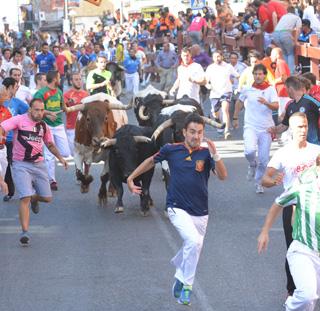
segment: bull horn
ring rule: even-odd
[[[172,120],[173,119],[168,119],[158,126],[158,127],[154,132],[151,138],[152,140],[156,140],[163,130],[170,127],[174,124]]]
[[[150,143],[152,141],[149,137],[143,136],[135,136],[133,137],[136,143]]]
[[[162,104],[165,105],[171,105],[175,103],[175,100],[173,99],[166,99],[162,101]]]
[[[220,129],[224,129],[225,127],[225,123],[220,123],[216,121],[206,117],[202,116],[201,117],[204,121],[207,124]]]
[[[76,111],[83,111],[85,108],[86,104],[80,103],[82,104],[75,105],[70,107],[66,107],[66,112],[68,113]]]
[[[140,118],[140,119],[146,121],[144,120],[149,120],[149,116],[144,115],[145,106],[141,105],[139,108],[138,114]]]
[[[116,144],[117,140],[116,138],[110,138],[112,139],[106,138],[100,143],[100,147],[107,148],[112,146]]]

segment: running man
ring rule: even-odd
[[[39,211],[39,202],[51,202],[52,196],[47,171],[43,156],[43,145],[45,144],[52,154],[67,168],[68,164],[62,157],[53,143],[50,128],[42,121],[44,114],[44,103],[39,99],[33,99],[30,104],[30,108],[28,113],[13,117],[1,123],[0,128],[0,140],[3,138],[4,134],[12,130],[14,131],[13,151],[13,175],[16,187],[20,200],[19,217],[22,230],[20,237],[20,242],[22,246],[28,246],[30,241],[29,230],[30,215],[29,204],[36,215]]]
[[[183,132],[185,139],[184,143],[174,144],[167,144],[161,148],[157,154],[148,158],[128,177],[127,182],[130,191],[137,194],[141,193],[141,187],[134,184],[134,179],[154,167],[157,162],[168,161],[171,174],[166,203],[169,219],[180,235],[183,241],[183,245],[171,262],[176,266],[175,281],[173,288],[173,294],[180,304],[190,305],[190,297],[195,276],[196,270],[204,239],[208,220],[208,179],[211,171],[215,172],[220,180],[224,180],[227,176],[227,171],[223,162],[216,149],[214,142],[208,139],[204,138],[204,121],[198,114],[193,113],[186,117]],[[207,147],[202,147],[201,144],[204,139],[207,143]]]

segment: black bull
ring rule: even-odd
[[[133,125],[126,125],[116,131],[115,137],[105,144],[106,148],[110,148],[109,162],[110,172],[110,179],[117,192],[117,200],[115,208],[115,213],[123,212],[123,187],[122,183],[126,183],[128,177],[134,170],[141,163],[147,158],[154,154],[156,151],[154,144],[151,142],[150,137],[152,133],[151,128],[144,128]],[[142,193],[140,196],[140,205],[142,214],[146,216],[149,210],[149,207],[153,204],[149,190],[154,170],[154,168],[143,174],[133,181],[137,185],[141,185],[142,189]]]

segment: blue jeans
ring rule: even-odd
[[[276,31],[272,33],[273,41],[274,41],[276,45],[282,49],[284,58],[288,65],[290,70],[291,74],[293,74],[295,70],[295,66],[294,45],[294,41],[292,36],[291,31]]]

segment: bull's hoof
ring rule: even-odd
[[[149,202],[149,207],[154,207],[154,203],[152,199],[150,197]]]
[[[140,212],[143,217],[145,217],[149,216],[149,209],[144,209],[142,210],[141,208]]]
[[[116,197],[117,196],[117,192],[115,191],[108,191],[108,196],[111,197]]]
[[[83,184],[81,184],[80,188],[80,192],[83,193],[88,193],[89,191],[89,187],[90,189],[89,185]]]
[[[117,206],[116,208],[115,206],[114,212],[117,213],[123,213],[124,212],[124,208],[121,206]]]
[[[86,176],[85,177],[84,184],[89,185],[93,180],[93,179],[92,175],[88,175]]]
[[[101,207],[105,207],[107,204],[107,197],[99,197],[99,201],[98,199],[99,203],[100,208]]]

